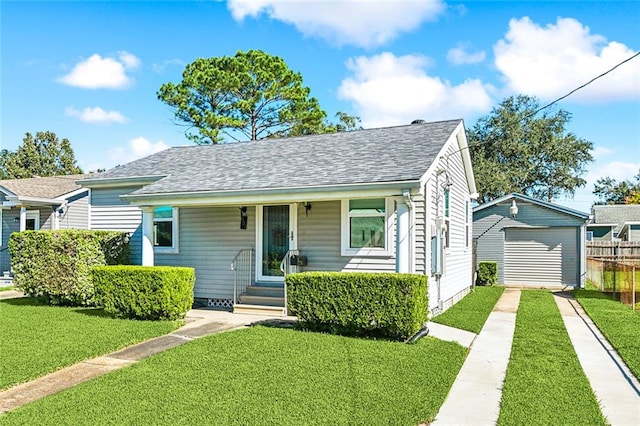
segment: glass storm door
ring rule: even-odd
[[[282,281],[284,275],[280,268],[280,264],[290,247],[289,243],[291,230],[290,221],[290,205],[276,205],[274,206],[263,206],[262,210],[261,251],[261,258],[258,259],[259,263],[259,278],[266,281]]]

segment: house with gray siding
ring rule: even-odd
[[[90,229],[122,230],[130,233],[134,263],[145,265],[173,265],[194,267],[196,272],[195,300],[213,307],[233,307],[234,312],[284,310],[284,274],[301,271],[349,271],[417,273],[429,276],[429,307],[432,312],[442,311],[464,296],[471,287],[473,274],[471,240],[472,224],[471,203],[476,191],[463,120],[427,123],[418,120],[411,125],[317,135],[203,146],[175,147],[81,180],[80,185],[90,189]]]
[[[587,226],[587,233],[586,237],[587,241],[640,241],[640,205],[596,205],[592,207],[592,218],[590,222]]]
[[[8,275],[10,268],[10,258],[7,246],[11,233],[26,230],[86,229],[89,227],[89,190],[78,185],[76,181],[91,175],[69,175],[67,176],[38,177],[19,179],[0,180],[0,200],[1,204],[0,215],[1,226],[0,233],[0,263],[1,271]]]
[[[504,285],[543,287],[554,287],[563,286],[583,287],[585,282],[586,258],[585,235],[589,214],[578,211],[523,195],[514,193],[477,206],[473,210],[473,235],[476,245],[477,261],[492,261],[498,264],[498,283]]]

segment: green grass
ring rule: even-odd
[[[0,292],[12,290],[16,287],[13,286],[7,286],[3,287],[0,287]]]
[[[517,316],[511,355],[505,380],[498,425],[597,425],[606,423],[569,338],[559,311],[551,293],[547,291],[529,290],[522,292]]]
[[[471,293],[466,296],[459,302],[440,315],[432,319],[433,322],[477,333],[479,333],[496,303],[504,291],[504,287],[500,286],[491,286],[487,287],[479,286]]]
[[[146,322],[111,318],[100,309],[74,308],[47,306],[36,300],[20,298],[0,301],[0,390],[30,380],[61,368],[89,358],[104,354],[143,340],[170,332],[179,326],[179,322]]]
[[[616,350],[636,377],[640,379],[640,311],[633,311],[632,308],[614,300],[609,296],[598,291],[582,290],[577,290],[575,294],[578,301],[597,326]]]
[[[411,345],[395,342],[368,340],[286,329],[257,326],[251,328],[209,336],[194,341],[4,415],[2,424],[105,424],[125,424],[146,425],[169,424],[276,425],[362,425],[376,424],[413,425],[433,419],[444,400],[466,356],[466,350],[457,344],[427,337]]]

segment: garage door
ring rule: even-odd
[[[574,285],[578,282],[579,268],[577,244],[578,236],[578,229],[574,227],[559,227],[542,229],[506,228],[504,259],[504,284],[528,285],[533,286],[556,285]]]

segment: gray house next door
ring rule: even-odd
[[[577,275],[578,267],[578,235],[576,227],[557,227],[553,228],[505,228],[504,260],[504,281],[507,285],[511,284],[535,286],[574,286],[580,280]]]

